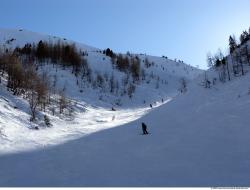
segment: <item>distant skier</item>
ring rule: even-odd
[[[144,135],[149,134],[147,130],[147,128],[146,124],[142,122],[142,127],[143,133]]]
[[[206,80],[206,88],[210,88],[210,86],[211,82],[208,80]]]
[[[151,103],[150,105],[151,109],[153,107]]]
[[[217,84],[216,83],[216,78],[214,78],[213,81],[213,85]]]
[[[208,79],[208,88],[212,87],[211,86],[211,83]]]

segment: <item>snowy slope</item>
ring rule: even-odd
[[[7,91],[5,83],[8,81],[2,81],[0,88],[0,140],[1,144],[0,149],[0,154],[4,154],[18,151],[31,150],[45,147],[61,143],[87,135],[97,131],[106,129],[111,127],[115,127],[122,124],[130,122],[140,117],[151,110],[149,107],[124,108],[120,108],[116,111],[111,111],[110,107],[108,107],[100,101],[99,106],[95,106],[99,102],[93,97],[83,101],[81,97],[77,97],[73,87],[70,91],[72,100],[74,100],[74,107],[75,111],[73,117],[65,116],[59,117],[50,115],[50,120],[54,127],[48,128],[44,126],[42,115],[47,113],[40,112],[37,118],[42,118],[36,123],[30,122],[30,111],[28,102],[20,97],[13,96],[9,91]],[[162,102],[154,104],[155,108],[172,99],[169,97]],[[36,126],[40,128],[40,130],[33,130]],[[70,75],[65,71],[68,75],[68,80],[71,81]],[[93,92],[91,96],[95,95]]]
[[[61,42],[74,43],[80,49],[88,51],[99,51],[99,49],[93,47],[78,43],[74,42],[74,41],[63,38],[61,38],[54,36],[37,33],[22,29],[17,30],[11,29],[6,29],[0,28],[0,45],[5,47],[6,48],[14,49],[16,47],[22,47],[27,43],[32,43],[30,44],[37,43],[40,41],[40,40],[50,42],[56,43],[59,39]]]
[[[127,108],[131,108],[131,106],[138,107],[142,107],[144,100],[146,101],[147,105],[154,102],[159,101],[163,98],[167,98],[169,95],[173,96],[177,94],[180,83],[180,78],[186,78],[187,80],[191,80],[199,75],[202,71],[189,65],[161,57],[157,57],[140,54],[132,56],[138,56],[143,62],[147,58],[150,63],[154,62],[154,66],[145,69],[146,77],[150,78],[151,74],[153,79],[147,79],[147,81],[137,86],[136,91],[132,100],[127,97],[118,98],[113,96],[108,93],[102,95],[102,99],[109,104],[113,104],[119,100],[123,106],[127,106]],[[0,47],[4,49],[13,49],[17,47],[22,47],[27,43],[37,43],[41,40],[48,42],[56,43],[59,41],[71,44],[74,43],[78,49],[88,54],[89,55],[84,57],[88,62],[94,76],[98,74],[110,76],[112,73],[118,81],[120,86],[122,86],[122,80],[125,76],[125,74],[113,68],[110,57],[104,55],[100,49],[95,48],[79,43],[53,36],[41,34],[24,30],[20,30],[0,29]],[[58,88],[62,88],[66,85],[67,90],[66,94],[76,100],[82,100],[87,102],[94,99],[96,100],[100,99],[100,92],[94,91],[91,89],[81,89],[85,95],[79,93],[80,88],[76,86],[77,79],[72,74],[69,68],[67,72],[59,68],[52,68],[50,65],[40,70],[45,70],[52,76],[56,75],[60,79]],[[157,90],[156,88],[158,82],[160,87]],[[142,94],[146,95],[143,95],[146,99],[142,99]],[[100,102],[102,107],[104,102]],[[157,81],[157,77],[159,77],[159,81]],[[99,103],[95,106],[100,106]],[[141,64],[143,68],[143,63],[141,63]]]
[[[188,92],[184,95],[180,95],[171,101],[137,120],[118,127],[97,132],[67,143],[35,151],[4,155],[0,156],[1,169],[0,174],[0,186],[144,186],[225,186],[249,186],[250,158],[249,142],[250,144],[249,111],[250,102],[249,87],[250,74],[224,84],[219,84],[210,89],[206,89],[199,85],[197,81],[190,84]],[[151,135],[145,136],[141,135],[140,122],[145,122]]]
[[[19,97],[14,97],[11,93],[6,90],[6,79],[2,78],[2,82],[0,85],[0,108],[1,112],[0,119],[0,144],[0,154],[4,154],[19,151],[31,150],[55,145],[90,134],[97,131],[121,125],[132,121],[139,118],[150,111],[149,103],[155,108],[169,101],[179,94],[180,78],[185,78],[189,81],[198,76],[202,71],[182,63],[164,58],[140,54],[132,56],[137,56],[142,60],[148,59],[150,63],[154,62],[154,66],[145,69],[146,74],[149,79],[152,74],[152,79],[138,85],[132,99],[127,96],[120,97],[100,90],[89,87],[82,89],[77,86],[77,78],[73,75],[70,68],[63,69],[60,67],[54,67],[50,64],[46,64],[39,68],[40,72],[46,71],[53,81],[55,75],[58,80],[56,85],[58,90],[66,87],[66,95],[74,104],[74,117],[67,117],[66,119],[60,116],[53,116],[49,113],[40,112],[39,115],[42,120],[35,124],[29,121],[30,113],[27,101]],[[68,43],[75,43],[77,47],[83,51],[88,53],[87,60],[95,76],[98,73],[110,75],[113,74],[121,83],[125,74],[113,68],[110,58],[99,52],[102,50],[87,45],[56,37],[32,32],[25,30],[18,30],[0,29],[0,45],[2,49],[13,49],[16,47],[22,47],[27,43],[37,43],[41,40],[55,43],[59,40]],[[43,114],[48,114],[54,127],[50,128],[43,127]],[[157,77],[159,77],[159,88],[156,88],[157,84]],[[36,126],[42,130],[30,130]],[[116,112],[111,111],[111,107],[117,108]],[[116,102],[120,102],[120,106],[116,106]]]
[[[233,78],[230,82],[222,83],[218,82],[207,90],[201,85],[205,75],[200,71],[185,64],[164,58],[138,54],[141,60],[149,59],[155,65],[145,70],[148,75],[152,74],[154,79],[147,83],[139,84],[133,98],[121,97],[122,105],[114,112],[110,109],[117,97],[107,93],[102,93],[97,89],[86,88],[83,93],[79,92],[76,82],[76,78],[72,75],[70,69],[55,68],[49,64],[42,67],[39,71],[46,70],[52,76],[56,75],[60,79],[57,85],[59,89],[66,85],[67,96],[74,102],[75,114],[74,118],[63,118],[49,115],[53,124],[53,128],[42,128],[38,130],[31,130],[31,125],[43,125],[29,122],[29,110],[27,102],[20,97],[15,97],[8,92],[5,86],[6,82],[3,78],[0,88],[0,186],[161,186],[250,186],[249,176],[250,168],[250,150],[248,146],[250,142],[249,113],[250,98],[249,89],[250,75],[248,71],[245,76]],[[53,37],[25,31],[0,30],[0,41],[8,48],[34,41],[53,39]],[[76,46],[89,52],[88,61],[93,71],[97,73],[113,73],[116,77],[122,79],[124,73],[112,69],[110,58],[100,53],[98,49],[79,44]],[[184,77],[187,81],[188,91],[181,95],[178,90],[180,84],[179,80]],[[145,136],[141,135],[141,122],[145,122],[151,135]],[[206,73],[209,80],[213,80],[218,74],[212,69]],[[157,76],[168,84],[161,84],[159,89],[155,88]],[[149,103],[153,103],[154,110],[149,108]],[[5,42],[14,38],[11,43]],[[250,68],[246,66],[246,72]],[[163,97],[164,102],[160,102]]]

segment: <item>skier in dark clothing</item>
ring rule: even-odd
[[[149,134],[147,130],[147,128],[146,124],[142,122],[142,127],[143,133],[144,135]]]

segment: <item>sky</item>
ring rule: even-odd
[[[151,55],[160,56],[165,55],[172,59],[176,58],[184,61],[189,64],[205,69],[207,67],[206,56],[208,52],[215,53],[220,47],[225,53],[227,50],[229,35],[233,34],[238,38],[240,34],[243,30],[247,30],[250,26],[250,0],[0,0],[0,28],[13,29],[25,29],[36,32],[53,35],[73,40],[102,49],[110,47],[113,51],[120,53],[125,53],[128,51],[135,53],[145,53]]]

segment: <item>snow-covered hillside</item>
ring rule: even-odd
[[[145,107],[144,102],[148,105],[151,103],[164,99],[170,95],[172,96],[177,94],[180,86],[180,78],[185,78],[187,81],[197,77],[202,71],[186,64],[182,62],[178,62],[162,57],[158,57],[141,54],[137,55],[133,54],[131,56],[137,56],[141,61],[141,67],[145,69],[146,81],[136,86],[136,90],[132,99],[125,97],[119,98],[117,95],[113,96],[108,93],[99,93],[104,89],[95,90],[88,88],[81,89],[80,85],[76,87],[77,80],[71,73],[70,69],[66,70],[66,71],[60,68],[55,68],[50,65],[45,67],[40,68],[40,70],[45,70],[52,78],[56,76],[59,80],[58,88],[66,87],[66,93],[69,97],[74,99],[87,101],[101,99],[101,106],[103,106],[103,102],[111,104],[119,103],[128,108],[132,106],[139,107]],[[117,80],[119,86],[122,86],[123,81],[126,76],[124,73],[114,69],[111,63],[111,58],[103,54],[102,50],[69,40],[47,35],[43,35],[25,30],[12,30],[0,29],[0,47],[3,49],[10,49],[14,50],[17,47],[22,47],[28,43],[32,44],[37,43],[41,40],[52,43],[56,43],[59,41],[62,43],[75,44],[78,49],[88,55],[84,57],[88,62],[94,76],[100,75],[110,77],[112,74]],[[146,58],[152,66],[145,68],[144,62],[145,63]]]
[[[0,149],[0,154],[6,153],[40,148],[65,142],[69,140],[79,138],[97,131],[121,125],[132,121],[139,118],[150,111],[150,104],[155,108],[169,101],[179,94],[179,90],[181,85],[180,79],[184,77],[189,86],[192,79],[198,76],[202,71],[181,62],[177,62],[163,57],[158,57],[141,54],[135,55],[130,53],[130,56],[139,57],[142,66],[145,70],[146,80],[136,84],[136,89],[132,98],[125,95],[115,94],[110,94],[106,85],[104,88],[94,88],[90,85],[76,85],[80,79],[73,75],[70,68],[63,68],[46,62],[45,64],[39,66],[39,73],[45,72],[50,76],[51,82],[56,78],[56,87],[58,90],[65,89],[66,97],[72,102],[73,116],[66,115],[52,115],[51,111],[45,112],[39,111],[38,116],[39,120],[35,123],[29,121],[30,113],[28,102],[19,96],[13,96],[11,92],[7,91],[7,78],[2,76],[0,99],[0,140],[1,144]],[[83,44],[52,36],[39,34],[25,30],[12,30],[0,29],[0,46],[3,51],[9,51],[13,50],[17,47],[22,47],[28,43],[32,44],[37,43],[41,40],[53,43],[60,41],[64,43],[74,43],[78,49],[85,53],[84,59],[86,59],[92,71],[94,77],[100,74],[109,78],[112,74],[117,81],[120,87],[126,74],[114,68],[111,62],[111,58],[102,53],[100,49],[91,47]],[[43,119],[44,114],[48,115],[53,126],[50,129],[45,127]],[[147,59],[151,66],[147,68],[143,65]],[[113,106],[117,111],[110,111]],[[41,130],[34,130],[35,126]]]
[[[37,43],[41,40],[51,42],[57,42],[58,40],[62,40],[60,41],[70,43],[75,43],[78,48],[81,49],[91,51],[99,51],[99,49],[89,46],[79,43],[63,38],[61,38],[54,36],[37,33],[22,29],[17,30],[13,29],[4,29],[0,28],[0,45],[6,47],[4,48],[9,48],[22,47],[26,44],[29,43]]]
[[[250,158],[250,148],[249,107],[250,103],[249,86],[250,75],[248,74],[223,84],[219,83],[211,88],[205,88],[197,81],[190,84],[187,93],[176,97],[171,101],[150,112],[144,116],[134,121],[118,127],[97,132],[66,143],[48,148],[45,147],[36,151],[4,155],[0,156],[1,169],[0,174],[0,186],[144,186],[225,186],[249,186]],[[150,135],[141,135],[141,122],[146,122]]]
[[[52,114],[49,108],[45,111],[39,110],[37,122],[29,122],[30,112],[28,101],[21,96],[15,96],[6,88],[8,80],[6,74],[1,75],[0,98],[0,186],[130,186],[140,186],[144,187],[153,186],[224,186],[250,186],[249,176],[250,168],[250,151],[249,147],[250,139],[249,116],[250,94],[250,68],[245,59],[219,57],[214,67],[204,72],[189,66],[181,62],[176,62],[163,57],[157,57],[140,54],[135,55],[130,53],[125,55],[139,60],[144,71],[145,79],[133,83],[137,88],[131,97],[121,93],[119,87],[116,93],[111,93],[107,82],[112,75],[120,86],[128,74],[115,68],[111,58],[98,49],[76,43],[77,48],[85,54],[81,57],[87,60],[93,74],[92,82],[99,75],[105,79],[101,86],[85,83],[81,85],[79,76],[74,75],[70,67],[62,67],[46,61],[36,67],[39,73],[47,73],[57,89],[55,94],[50,98],[55,99],[60,89],[64,89],[67,97],[71,102],[73,113],[65,114]],[[29,43],[37,42],[41,40],[57,42],[59,38],[33,33],[23,30],[0,30],[0,38],[1,46],[5,51]],[[53,127],[46,127],[42,119],[44,114],[49,115]],[[147,123],[149,135],[142,135],[141,122]],[[74,43],[71,41],[60,39],[69,43]]]

